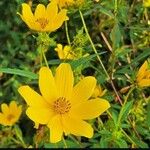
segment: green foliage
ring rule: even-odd
[[[7,127],[0,125],[0,148],[26,148],[30,147],[37,148],[119,148],[150,148],[150,87],[139,88],[135,83],[137,73],[140,67],[150,56],[150,8],[143,8],[143,1],[111,0],[85,0],[83,4],[74,6],[68,8],[68,16],[67,27],[64,22],[61,28],[56,31],[49,34],[39,34],[35,31],[31,31],[16,12],[21,12],[21,4],[28,1],[20,0],[14,0],[9,2],[5,0],[0,2],[0,78],[0,104],[5,103],[9,103],[14,100],[23,105],[23,112],[20,120],[12,127]],[[90,139],[83,137],[70,136],[65,136],[65,141],[61,141],[55,144],[49,142],[49,129],[42,125],[36,131],[32,122],[25,113],[27,106],[17,91],[21,84],[30,84],[33,88],[38,89],[38,74],[41,64],[45,65],[44,60],[41,55],[41,41],[49,66],[54,74],[57,65],[63,62],[67,62],[71,65],[76,77],[75,82],[79,81],[84,76],[95,76],[97,83],[101,85],[103,89],[107,89],[107,91],[102,97],[110,102],[111,108],[96,119],[91,121],[90,123],[94,129],[94,136]],[[54,49],[58,43],[65,45],[70,45],[74,51],[78,56],[76,60],[60,60]],[[34,8],[39,3],[47,4],[48,0],[31,1]],[[80,15],[79,10],[82,12],[90,38],[88,36]],[[92,46],[90,39],[91,37],[93,44]],[[88,53],[88,56],[82,57]],[[120,91],[125,88],[124,92]],[[96,49],[96,54],[93,47]],[[66,30],[68,28],[68,34]],[[69,35],[69,41],[67,37]],[[101,61],[104,66],[101,65]],[[134,85],[134,91],[132,88]]]

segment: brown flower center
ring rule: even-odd
[[[60,114],[63,114],[68,113],[71,107],[71,103],[63,97],[58,98],[55,102],[54,100],[53,106],[53,110],[57,113]]]
[[[47,25],[49,22],[47,19],[43,18],[39,18],[35,21],[39,23],[42,29],[44,29]]]
[[[11,121],[14,117],[14,115],[10,114],[7,116],[7,120]]]

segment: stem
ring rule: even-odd
[[[67,136],[72,139],[74,142],[80,146],[80,148],[83,148],[81,143],[76,139],[72,136],[70,135]]]
[[[126,133],[122,128],[121,130],[122,132],[126,137],[132,144],[136,145],[136,144]]]
[[[88,38],[95,53],[104,71],[108,78],[109,80],[110,78],[101,60],[98,54],[93,42],[89,34],[84,20],[82,12],[79,10],[80,15],[84,28]]]
[[[47,67],[49,68],[49,66],[44,52],[42,45],[40,47],[42,55],[43,55],[44,60]]]
[[[67,21],[65,21],[65,28],[67,40],[69,45],[71,45],[70,38],[69,37],[68,28]]]
[[[24,142],[16,140],[15,138],[11,137],[10,138],[11,140],[15,142],[15,143],[20,145],[24,148],[27,148],[26,144]],[[20,142],[21,142],[21,143],[20,144]]]
[[[64,144],[64,148],[67,148],[67,145],[65,140],[64,137],[62,139]]]
[[[98,54],[93,42],[88,32],[85,22],[82,12],[79,10],[80,15],[83,25],[84,28],[88,38],[95,53],[100,63],[100,64],[104,71],[108,79],[108,80],[112,81],[110,82],[113,89],[121,105],[122,105],[122,102],[118,94],[113,82],[109,75],[102,62]]]

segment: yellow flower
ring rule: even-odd
[[[16,102],[15,101],[11,101],[11,103],[10,103],[8,107],[8,105],[4,103],[5,104],[1,104],[1,109],[2,113],[0,113],[0,124],[4,125],[5,126],[11,126],[17,122],[20,116],[22,111],[22,107],[21,106],[17,106]]]
[[[143,3],[144,7],[150,7],[150,0],[143,0]]]
[[[63,9],[58,13],[58,7],[56,1],[53,0],[52,2],[48,4],[46,8],[45,7],[43,4],[38,4],[38,5],[35,10],[35,11],[34,15],[31,10],[31,8],[27,3],[23,3],[22,6],[22,14],[17,13],[21,16],[21,17],[23,21],[27,24],[30,29],[42,32],[50,32],[54,31],[62,26],[63,22],[66,20],[68,20],[68,17],[66,16],[67,10]]]
[[[97,97],[101,97],[105,94],[107,90],[106,89],[104,90],[103,91],[100,85],[97,85],[94,90],[93,95],[92,93],[92,97],[97,98]]]
[[[60,8],[65,7],[66,7],[70,6],[74,4],[74,0],[55,0],[58,4]]]
[[[150,86],[150,69],[148,65],[149,65],[148,62],[149,61],[145,61],[141,67],[140,68],[137,74],[136,80],[139,87],[143,87]]]
[[[64,49],[62,45],[63,44],[57,44],[57,47],[55,48],[55,52],[56,50],[60,59],[74,59],[75,58],[75,54],[71,51],[71,47],[67,45],[65,47],[64,45]]]
[[[86,77],[73,87],[74,79],[73,72],[70,65],[66,63],[62,63],[57,67],[55,76],[53,76],[51,70],[46,67],[42,67],[39,72],[39,86],[41,95],[36,92],[28,86],[21,86],[18,90],[29,106],[26,113],[30,119],[37,123],[46,124],[50,129],[50,142],[55,143],[62,139],[63,133],[66,135],[71,134],[78,136],[84,136],[90,139],[93,135],[93,129],[90,124],[84,120],[92,119],[97,117],[109,108],[111,106],[107,100],[96,98],[98,99],[94,99],[88,100],[91,96],[96,85],[96,79],[91,76]]]

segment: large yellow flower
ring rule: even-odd
[[[0,124],[4,125],[5,126],[11,126],[17,122],[20,116],[22,111],[22,107],[21,106],[17,106],[16,102],[14,101],[12,101],[9,105],[9,106],[6,104],[5,103],[1,104],[1,109],[2,113],[0,113]]]
[[[62,26],[63,22],[66,20],[68,20],[68,17],[66,16],[67,10],[63,9],[58,13],[58,9],[57,2],[54,0],[52,2],[48,4],[46,8],[45,7],[43,4],[38,4],[38,5],[35,10],[35,11],[34,15],[31,10],[31,8],[27,3],[23,3],[22,6],[22,14],[19,14],[24,22],[28,25],[28,27],[34,30],[42,32],[50,32],[54,31]]]
[[[18,90],[29,106],[26,112],[29,118],[35,122],[42,124],[46,124],[50,129],[50,140],[53,144],[61,140],[64,132],[66,136],[68,134],[73,134],[77,136],[84,136],[90,139],[93,135],[93,129],[90,124],[84,120],[92,119],[97,117],[110,107],[109,101],[102,99],[98,99],[100,98],[88,100],[91,96],[96,85],[96,79],[91,76],[86,77],[73,87],[74,81],[73,73],[69,64],[65,63],[61,63],[56,70],[55,76],[53,76],[51,70],[46,67],[42,67],[39,72],[39,85],[40,91],[42,95],[39,94],[32,89],[28,86],[21,86]]]
[[[145,61],[141,67],[140,68],[137,74],[137,76],[136,80],[139,87],[143,87],[150,86],[150,70],[149,66],[148,61]]]

